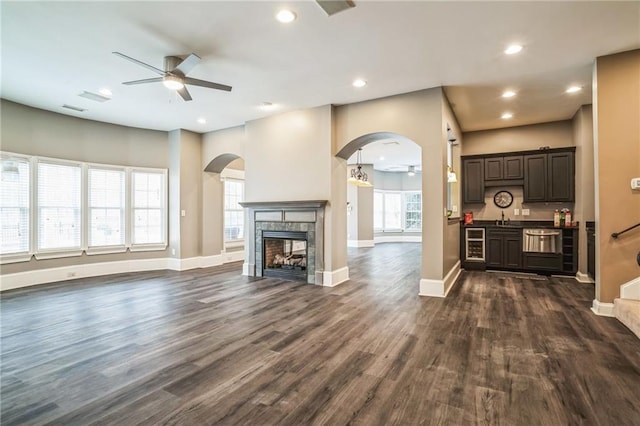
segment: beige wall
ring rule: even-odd
[[[615,241],[610,235],[635,224],[640,220],[640,191],[631,191],[629,179],[640,176],[640,49],[628,52],[596,58],[594,109],[594,128],[597,193],[596,198],[596,233],[597,255],[596,299],[604,303],[609,303],[619,296],[620,285],[640,276],[640,267],[636,262],[636,256],[640,248],[640,232],[636,230],[622,236]]]
[[[579,247],[578,270],[581,274],[587,275],[587,238],[585,221],[595,221],[595,198],[593,120],[592,105],[583,105],[575,114],[572,121],[574,141],[576,148],[575,160],[576,164],[575,170],[576,188],[575,194],[574,219],[580,222],[579,237]]]
[[[524,203],[524,191],[522,186],[508,186],[504,187],[489,187],[485,189],[485,205],[473,204],[464,206],[464,212],[473,212],[474,219],[479,220],[495,220],[500,219],[503,211],[505,215],[505,219],[516,220],[520,221],[525,220],[553,220],[554,211],[566,208],[573,212],[574,210],[574,203]],[[509,208],[503,209],[496,206],[493,200],[494,196],[498,191],[507,190],[513,195],[514,200],[512,204]],[[530,211],[530,216],[515,216],[514,209],[520,209],[521,212],[523,208]]]
[[[373,197],[374,187],[358,187],[351,184],[347,184],[347,200],[350,204],[352,210],[347,216],[348,236],[348,240],[367,241],[372,241],[374,237],[373,226]],[[368,175],[368,180],[373,186],[377,185],[377,176],[371,164],[363,165],[363,169]],[[347,166],[347,175],[349,178],[351,170],[355,167],[354,163]]]
[[[78,118],[26,106],[1,99],[0,104],[0,111],[2,118],[0,149],[11,152],[71,160],[127,166],[168,168],[168,138],[166,132],[127,127]]]
[[[447,163],[447,156],[449,132],[447,127],[449,127],[458,140],[460,147],[465,145],[466,139],[462,133],[460,126],[448,100],[443,93],[442,102],[442,130],[443,168],[440,173],[443,179],[444,195],[440,209],[447,207],[448,176]],[[445,232],[444,238],[443,259],[443,272],[446,274],[453,268],[460,259],[460,228],[456,222],[450,222],[445,216],[441,216],[441,218]],[[451,185],[451,190],[452,204],[456,206],[461,206],[460,186],[459,182]],[[452,150],[454,170],[460,171],[461,159],[460,161],[461,150],[456,147]]]
[[[463,133],[462,155],[472,155],[519,151],[537,149],[542,146],[547,146],[554,148],[573,146],[573,129],[571,120],[561,121],[491,130],[468,132]]]
[[[4,100],[0,100],[2,118],[0,150],[16,153],[79,161],[127,166],[169,168],[169,156],[168,137],[166,132],[139,129],[82,119],[29,107]],[[137,259],[163,258],[167,257],[167,251],[160,251],[97,255],[41,260],[1,265],[1,273],[6,274],[74,265]]]
[[[193,166],[201,163],[201,135],[181,129],[180,164],[180,200],[179,209],[170,209],[170,214],[180,214],[180,246],[181,258],[195,257],[201,255],[202,227],[202,171]],[[183,218],[180,211],[184,211],[186,215]]]
[[[449,264],[448,253],[454,251],[453,247],[444,246],[446,217],[443,210],[446,203],[446,123],[444,119],[444,96],[441,87],[336,107],[335,131],[336,135],[333,154],[336,154],[362,136],[382,132],[392,133],[408,138],[422,147],[423,233],[423,249],[421,271],[421,277],[426,279],[443,280],[445,273],[445,252]],[[458,245],[454,240],[450,245]],[[346,180],[346,173],[341,179]]]

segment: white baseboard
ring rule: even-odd
[[[223,259],[223,263],[228,263],[232,262],[243,261],[244,259],[244,250],[240,250],[238,251],[224,252],[220,255]]]
[[[183,271],[191,269],[218,266],[231,261],[235,261],[236,257],[244,256],[244,252],[232,252],[240,254],[231,257],[232,260],[228,260],[221,255],[206,256],[181,259],[173,258],[138,259],[120,261],[73,265],[63,267],[42,269],[9,274],[0,274],[0,291],[8,290],[42,284],[83,278],[122,273],[161,270],[168,270]]]
[[[247,276],[255,276],[255,265],[245,262],[243,264],[242,271],[242,275]]]
[[[344,282],[349,280],[349,270],[347,266],[333,271],[323,271],[323,286],[334,287]]]
[[[626,299],[636,299],[640,300],[640,276],[624,284],[620,288],[620,297]]]
[[[374,243],[401,242],[422,242],[422,236],[407,236],[399,235],[397,236],[374,236]]]
[[[419,296],[440,297],[446,297],[446,296],[461,273],[461,263],[459,260],[447,274],[443,280],[425,279],[420,279],[420,289]]]
[[[594,283],[594,281],[589,275],[578,271],[576,274],[576,280],[581,283]]]
[[[347,246],[350,247],[362,248],[365,247],[374,247],[375,243],[374,240],[348,240],[347,242]]]
[[[610,317],[614,317],[613,310],[613,303],[604,303],[600,302],[596,299],[594,299],[591,309],[596,315]]]

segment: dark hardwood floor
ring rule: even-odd
[[[221,424],[271,425],[342,424],[381,425],[385,424],[624,425],[640,424],[640,341],[616,319],[597,317],[590,310],[594,288],[570,279],[516,276],[512,274],[464,272],[446,299],[418,297],[420,244],[381,244],[372,249],[349,249],[351,281],[332,289],[273,279],[257,279],[240,276],[240,264],[182,272],[133,273],[73,281],[8,292],[1,294],[1,425],[47,424],[180,425]]]

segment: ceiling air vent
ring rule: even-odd
[[[326,12],[329,17],[341,11],[355,7],[355,3],[350,0],[316,0],[320,7]]]
[[[90,92],[84,91],[82,93],[78,95],[78,96],[98,102],[104,102],[110,100],[110,98],[102,95]]]
[[[64,104],[63,107],[69,109],[79,112],[83,112],[87,110],[86,109],[70,105],[66,104]]]

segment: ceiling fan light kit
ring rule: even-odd
[[[231,91],[232,87],[230,86],[203,80],[187,77],[187,74],[201,61],[200,57],[193,53],[190,54],[183,59],[176,56],[166,56],[164,59],[164,71],[158,68],[118,52],[112,52],[113,54],[143,67],[161,76],[160,77],[123,82],[126,85],[132,85],[162,82],[168,88],[175,91],[186,101],[191,101],[192,98],[185,85],[189,85],[202,87],[226,91]]]

